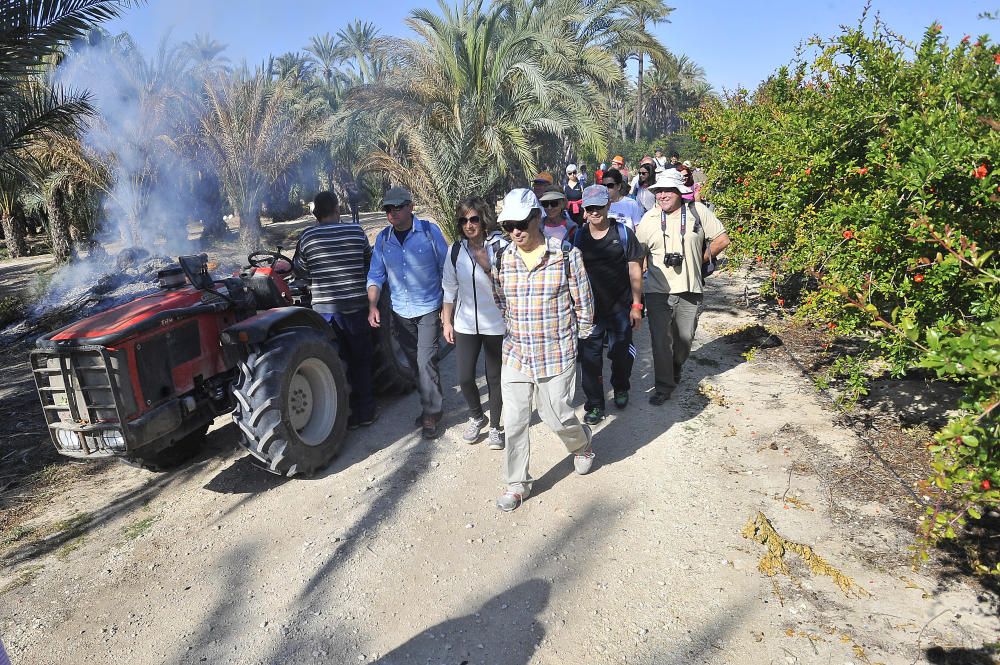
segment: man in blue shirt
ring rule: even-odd
[[[440,312],[443,298],[442,281],[443,263],[449,249],[440,227],[413,215],[412,193],[402,187],[393,187],[384,194],[383,207],[390,225],[377,235],[367,278],[369,312],[368,323],[377,329],[382,324],[378,307],[381,289],[388,279],[396,338],[410,365],[416,370],[422,410],[419,420],[424,438],[433,439],[441,435],[442,397],[438,364],[438,350],[441,331]]]

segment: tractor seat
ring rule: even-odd
[[[287,303],[274,281],[267,276],[254,274],[248,277],[243,278],[244,283],[249,291],[253,294],[256,305],[256,309],[261,310],[287,306]]]

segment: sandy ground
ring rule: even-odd
[[[339,459],[317,478],[286,480],[258,471],[236,445],[231,420],[219,418],[205,454],[175,473],[156,474],[117,464],[65,487],[30,524],[55,536],[9,548],[0,578],[0,633],[15,663],[435,663],[460,664],[669,663],[959,663],[1000,638],[995,599],[972,586],[910,569],[911,529],[863,493],[844,491],[842,468],[865,474],[857,433],[834,424],[837,420],[783,348],[758,351],[749,362],[720,334],[752,319],[743,306],[743,280],[725,274],[714,280],[684,383],[667,405],[652,408],[645,400],[653,381],[647,331],[638,332],[632,405],[606,419],[596,431],[597,466],[590,476],[575,476],[570,458],[538,419],[533,428],[535,493],[512,515],[497,512],[501,454],[459,439],[465,408],[455,384],[454,354],[443,360],[447,433],[435,442],[422,441],[411,425],[419,406],[416,395],[382,403],[382,419],[372,428],[352,432]],[[740,532],[760,511],[785,539],[805,544],[857,585],[844,592],[831,577],[815,574],[790,550],[787,571],[769,578],[757,568],[768,549]]]

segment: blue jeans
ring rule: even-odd
[[[603,383],[603,345],[606,336],[608,343],[608,356],[611,361],[611,383],[614,391],[626,391],[630,389],[630,377],[636,352],[632,342],[632,331],[628,310],[623,312],[605,315],[595,315],[595,327],[592,336],[579,340],[579,353],[581,365],[582,385],[586,398],[584,409],[605,408],[605,393]]]
[[[347,368],[347,377],[351,385],[350,403],[351,413],[348,423],[356,423],[369,420],[375,415],[375,403],[373,395],[372,368],[371,364],[373,351],[372,344],[372,330],[369,324],[367,311],[362,310],[357,312],[347,313],[324,313],[320,315],[335,329],[339,342],[339,353]]]

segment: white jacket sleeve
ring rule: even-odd
[[[442,277],[443,299],[444,303],[455,303],[457,300],[459,286],[455,267],[451,264],[451,250],[450,246],[445,254],[445,259],[443,264]]]

